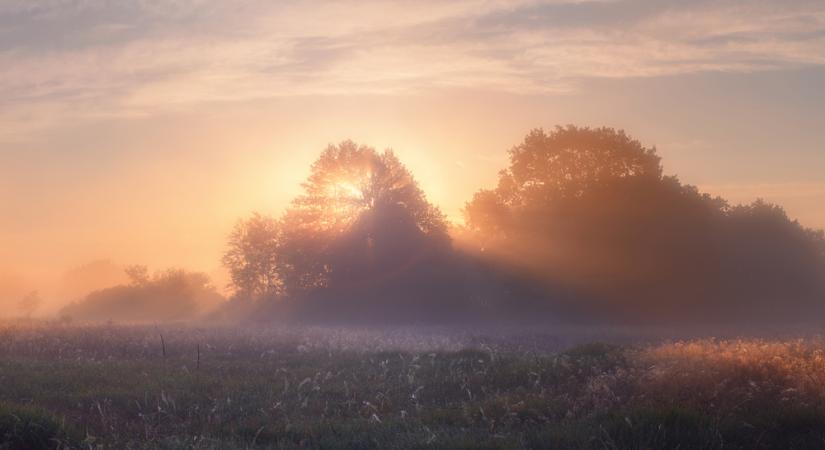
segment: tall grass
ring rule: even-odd
[[[463,330],[440,328],[368,329],[320,328],[241,329],[216,327],[202,328],[164,326],[162,345],[154,326],[7,327],[0,329],[0,402],[11,407],[35,405],[48,417],[60,417],[68,429],[84,430],[83,438],[66,445],[109,448],[609,448],[820,448],[825,446],[825,367],[822,362],[825,345],[821,339],[695,339],[673,342],[629,330]]]

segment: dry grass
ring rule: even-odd
[[[311,328],[247,329],[216,327],[68,326],[17,325],[0,329],[0,402],[14,408],[38,406],[82,433],[72,445],[85,448],[479,448],[822,448],[825,444],[825,343],[817,338],[796,339],[688,340],[668,344],[653,334],[624,329],[494,330],[452,330],[444,328],[356,329]],[[160,337],[162,333],[167,350],[164,358]]]

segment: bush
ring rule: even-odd
[[[195,318],[222,303],[223,298],[210,283],[208,276],[200,273],[187,272],[183,270],[172,269],[164,272],[159,272],[152,277],[135,271],[131,274],[132,282],[127,285],[120,285],[92,292],[79,302],[68,305],[60,311],[60,316],[85,321],[107,321],[111,320],[134,322],[173,321]]]

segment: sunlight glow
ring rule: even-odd
[[[360,188],[351,182],[345,181],[340,181],[331,185],[330,190],[330,194],[335,197],[355,200],[363,197],[363,194]]]

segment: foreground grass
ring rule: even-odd
[[[351,330],[244,331],[228,329],[157,329],[149,327],[5,327],[0,333],[0,435],[6,448],[637,448],[825,448],[825,344],[817,340],[704,340],[673,343],[612,345],[600,343],[579,344],[565,350],[540,345],[553,339],[546,336],[512,334],[495,338],[478,334],[434,333],[430,329],[391,333]]]

